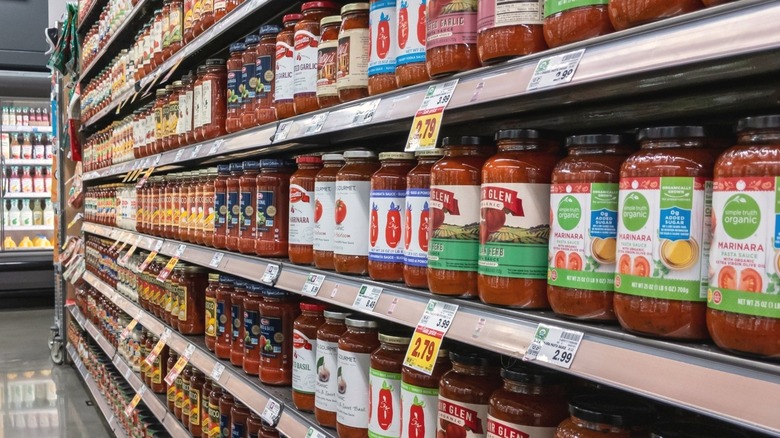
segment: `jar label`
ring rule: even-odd
[[[315,184],[314,230],[314,250],[319,251],[333,251],[333,237],[335,226],[335,182],[317,182]]]
[[[318,371],[321,364],[316,358],[316,350],[317,340],[308,338],[303,332],[294,329],[293,336],[293,355],[292,378],[292,388],[299,393],[310,394],[315,394]],[[323,364],[325,359],[321,359]]]
[[[191,402],[189,395],[190,393],[190,381],[182,379],[182,384],[182,415],[190,416]]]
[[[266,232],[272,230],[276,224],[274,219],[277,213],[277,209],[274,203],[274,193],[271,191],[258,191],[256,197],[256,230],[259,232]]]
[[[602,291],[613,291],[616,253],[618,194],[618,183],[573,183],[571,184],[554,184],[551,189],[550,201],[552,212],[552,219],[548,263],[548,284],[561,287]]]
[[[480,195],[480,185],[441,185],[431,187],[430,209],[432,236],[428,256],[428,267],[435,269],[476,272],[478,267],[477,262],[479,255],[479,213],[475,206],[479,205]]]
[[[207,336],[216,336],[217,307],[216,303],[216,299],[212,297],[206,297],[205,306],[205,332]]]
[[[162,381],[162,375],[161,377],[162,372],[160,364],[161,359],[158,355],[153,362],[152,371],[152,382],[156,384],[160,384]]]
[[[245,431],[245,424],[235,422],[231,422],[231,433],[232,433],[231,437],[234,438],[243,438],[246,436]]]
[[[214,11],[221,11],[226,9],[227,5],[227,1],[225,0],[216,0],[214,3]]]
[[[192,129],[192,99],[193,91],[188,91],[180,96],[179,105],[179,113],[176,130],[177,134],[183,134]]]
[[[316,93],[318,97],[330,97],[337,96],[336,79],[337,72],[336,67],[337,63],[336,61],[338,45],[338,40],[332,40],[319,43],[318,50],[318,59]]]
[[[184,10],[184,20],[183,25],[185,31],[191,29],[193,24],[193,0],[185,0],[183,8]]]
[[[350,427],[365,428],[369,420],[369,385],[368,372],[370,365],[370,353],[356,353],[338,349],[337,390],[338,407],[337,412],[337,422]]]
[[[242,76],[241,95],[242,101],[246,103],[248,99],[255,99],[256,91],[258,85],[258,81],[256,73],[256,63],[254,63],[243,64],[242,69]]]
[[[254,310],[246,311],[245,309],[244,314],[244,326],[245,330],[244,345],[245,350],[254,350],[259,344],[259,338],[261,331],[259,323],[260,320],[258,311]]]
[[[589,6],[608,5],[609,0],[546,0],[544,6],[544,18],[548,17],[567,10]]]
[[[315,346],[317,354],[316,369],[317,375],[315,391],[315,406],[320,409],[330,412],[337,412],[338,401],[336,396],[338,388],[337,373],[338,342],[323,341],[318,339]]]
[[[369,77],[380,74],[395,74],[395,62],[398,47],[396,37],[398,33],[396,29],[398,25],[396,18],[396,0],[377,0],[370,3],[369,21],[370,25],[370,33],[368,73]]]
[[[447,0],[436,3],[436,8],[428,6],[427,37],[426,48],[429,50],[433,48],[452,45],[476,44],[477,34],[477,18],[478,0]]]
[[[183,287],[179,286],[177,289],[177,293],[179,306],[177,314],[179,321],[187,321],[188,290],[187,287]]]
[[[211,425],[211,429],[208,433],[208,436],[218,438],[220,437],[220,425],[221,417],[220,413],[219,406],[211,403],[208,403],[208,409],[209,421]]]
[[[339,36],[337,52],[337,90],[353,88],[364,88],[368,86],[368,69],[369,29],[360,28],[347,30],[340,32]]]
[[[232,331],[231,338],[234,343],[237,340],[242,336],[240,332],[243,327],[243,312],[241,304],[231,304],[231,311]]]
[[[229,317],[227,313],[227,309],[225,307],[225,301],[217,301],[216,305],[217,313],[216,311],[217,319],[217,332],[218,336],[222,336],[226,332],[229,320]]]
[[[369,228],[369,219],[370,181],[337,181],[335,185],[335,204],[334,209],[335,229],[333,237],[333,250],[335,254],[364,256],[368,256],[368,243],[367,239]]]
[[[414,63],[425,63],[426,27],[426,0],[397,0],[397,23],[398,35],[396,65],[399,66]]]
[[[405,190],[372,190],[370,200],[371,208],[369,224],[369,260],[381,262],[403,263],[403,249],[400,245],[405,224],[406,215],[402,211],[405,201]]]
[[[488,414],[486,438],[554,438],[558,427],[538,427],[512,423],[499,420]]]
[[[491,183],[482,185],[480,208],[480,229],[479,274],[501,277],[541,279],[546,278],[548,249],[550,200],[550,184],[522,183]]]
[[[283,330],[282,319],[274,317],[267,317],[260,315],[260,330],[261,334],[260,343],[261,352],[262,356],[272,358],[276,357],[282,353],[283,345],[285,340]]]
[[[206,200],[208,207],[204,214],[204,218],[203,231],[209,232],[213,232],[215,227],[216,215],[215,211],[214,204],[215,195],[210,195],[208,200]]]
[[[401,374],[376,370],[371,368],[369,374],[369,393],[371,410],[369,416],[368,437],[373,438],[398,437],[401,433]]]
[[[169,17],[169,44],[177,43],[182,41],[182,25],[181,10],[176,8],[171,10]]]
[[[166,131],[168,135],[175,135],[178,124],[179,105],[178,101],[170,103],[168,107],[169,109]]]
[[[477,29],[480,33],[489,29],[507,26],[530,25],[543,25],[544,0],[479,0]]]
[[[229,109],[237,109],[241,107],[243,93],[242,91],[243,79],[242,70],[229,70],[227,74],[227,105]]]
[[[241,214],[239,199],[239,193],[235,191],[228,191],[227,196],[227,219],[226,217],[227,222],[228,230],[231,230],[238,226]]]
[[[191,389],[189,394],[190,402],[190,424],[196,426],[200,425],[201,401],[201,395],[199,390]]]
[[[294,81],[294,94],[312,93],[316,93],[317,71],[317,49],[319,42],[319,35],[315,35],[307,30],[299,30],[295,32],[294,41],[294,71],[293,75]]]
[[[215,229],[222,229],[226,225],[227,221],[228,214],[227,201],[227,194],[223,192],[219,192],[214,194],[214,209],[215,213],[214,220]]]
[[[277,102],[293,99],[295,89],[293,73],[295,64],[293,56],[293,47],[283,42],[276,41],[276,55],[274,93],[274,101]]]
[[[198,0],[194,1],[192,10],[193,12],[193,25],[197,24],[201,17],[203,13],[203,9],[202,8],[203,4],[203,0]]]
[[[427,253],[429,246],[430,208],[429,209],[430,190],[422,188],[408,188],[406,192],[404,213],[405,217],[404,226],[404,264],[410,266],[427,267]]]
[[[780,178],[770,177],[735,177],[731,178],[718,178],[714,183],[712,216],[714,232],[713,249],[709,261],[712,268],[707,296],[709,308],[735,313],[780,319],[780,258],[778,251],[780,247]]]
[[[176,395],[175,402],[174,406],[179,409],[183,408],[184,400],[183,383],[183,379],[180,374],[175,380],[176,391]],[[143,364],[142,367],[146,367]]]
[[[154,53],[160,52],[162,48],[162,21],[155,20],[153,24],[152,31],[151,36],[152,34],[153,49],[152,49]]]
[[[231,427],[231,421],[230,414],[229,411],[227,415],[220,413],[219,421],[219,425],[221,432],[221,437],[225,438],[230,437],[232,438]],[[215,435],[218,436],[220,435]]]
[[[459,436],[469,438],[485,437],[488,407],[488,404],[476,404],[460,402],[440,396],[438,402],[438,414],[437,431],[443,431],[449,436]]]
[[[176,389],[175,385],[169,385],[166,392],[167,397],[167,401],[172,402],[173,402],[175,406],[176,394]]]
[[[206,126],[212,123],[212,81],[209,80],[202,83],[202,93],[201,100],[202,98],[201,109],[201,116],[200,118],[201,126]]]
[[[429,388],[416,386],[402,381],[401,386],[401,399],[402,411],[401,438],[409,438],[426,437],[426,431],[433,431],[437,429],[438,417],[438,388]]]
[[[244,191],[240,191],[240,217],[239,222],[240,226],[240,230],[243,231],[250,227],[254,216],[254,208],[252,200],[252,193]]]
[[[313,237],[315,214],[315,206],[313,194],[300,185],[294,184],[290,184],[289,200],[290,206],[288,239],[290,244],[313,245]],[[321,208],[317,213],[322,214]]]
[[[193,127],[196,128],[200,127],[203,123],[202,122],[202,84],[196,85],[193,89],[193,102],[194,106],[193,113]]]
[[[261,55],[256,57],[255,68],[255,89],[254,91],[257,98],[262,99],[269,97],[274,79],[274,71],[272,67],[272,57],[269,55]]]
[[[680,177],[621,178],[619,189],[620,216],[617,241],[615,291],[626,294],[672,300],[695,301],[704,301],[706,297],[711,218],[712,182],[704,178]]]

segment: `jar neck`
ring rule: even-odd
[[[514,140],[503,140],[498,142],[498,151],[502,152],[521,151],[548,151],[556,148],[557,144],[556,142],[550,140],[538,139],[518,139]]]
[[[276,35],[272,34],[261,37],[258,46],[262,44],[266,44],[273,43],[275,44],[276,40]]]
[[[560,385],[544,385],[529,383],[525,383],[504,379],[504,389],[510,392],[529,395],[538,395],[544,393],[550,394],[551,393],[563,393],[563,387]]]
[[[323,167],[319,164],[307,163],[301,163],[297,166],[299,170],[318,170],[322,168]]]
[[[768,129],[761,129],[741,131],[738,135],[738,144],[742,145],[761,144],[775,144],[780,143],[780,128],[772,128]]]
[[[445,156],[449,157],[460,156],[480,156],[484,155],[483,148],[479,146],[464,145],[460,146],[447,146],[445,149]]]
[[[302,314],[303,316],[317,318],[322,317],[322,312],[318,311],[304,310],[302,310]]]
[[[442,156],[434,156],[430,157],[426,157],[424,158],[422,157],[418,158],[418,165],[431,165],[437,162],[441,157]]]
[[[346,159],[346,164],[367,164],[374,163],[376,159],[370,158],[348,158],[350,159]]]
[[[455,372],[463,374],[472,375],[477,375],[481,376],[483,375],[487,375],[487,368],[479,366],[473,365],[469,365],[453,362],[452,364],[452,368]]]
[[[324,162],[323,165],[324,168],[341,168],[344,164],[344,162],[340,161],[331,161],[327,162]]]
[[[343,319],[338,319],[325,317],[326,324],[337,326],[344,326],[345,324]]]
[[[659,139],[645,140],[641,142],[641,149],[653,150],[654,149],[679,148],[697,148],[706,147],[705,138],[681,138],[679,139]]]
[[[260,173],[259,170],[244,170],[243,175],[244,176],[252,176],[256,175]]]
[[[283,30],[294,30],[294,28],[298,21],[289,21],[283,23]]]
[[[586,146],[574,146],[570,148],[568,154],[571,156],[597,155],[606,154],[610,154],[627,155],[631,153],[632,149],[631,147],[622,145],[588,145]]]

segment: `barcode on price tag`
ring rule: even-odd
[[[264,273],[261,278],[261,282],[271,285],[274,285],[279,275],[279,265],[273,264],[268,264]]]
[[[358,106],[355,114],[353,118],[352,125],[355,126],[366,124],[370,122],[373,118],[375,112],[381,100],[382,99],[375,99],[370,101],[365,102]]]
[[[209,264],[210,267],[217,268],[219,265],[224,256],[224,253],[220,252],[216,252],[213,256]]]
[[[382,292],[383,288],[376,286],[371,286],[363,284],[360,288],[353,304],[354,308],[371,311],[374,309]]]
[[[270,397],[262,413],[261,414],[261,418],[269,424],[274,426],[278,423],[281,413],[282,407],[280,403]]]
[[[325,279],[325,275],[319,274],[310,273],[307,278],[307,279],[302,288],[302,293],[306,295],[313,296],[317,295]]]
[[[404,365],[429,375],[433,372],[443,338],[449,329],[458,309],[458,305],[443,302],[431,299],[428,304],[416,327],[404,360]]]
[[[561,328],[540,323],[537,328],[532,342],[529,346],[523,358],[524,361],[538,361],[548,363],[568,369],[572,364],[583,337],[583,333],[571,330],[566,330]]]
[[[585,52],[585,48],[580,50],[543,58],[538,62],[532,77],[527,87],[528,91],[560,85],[571,81],[582,58]]]

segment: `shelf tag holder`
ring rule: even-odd
[[[224,365],[218,362],[214,364],[214,367],[211,373],[211,377],[214,382],[218,382],[220,379],[225,369]]]
[[[159,251],[163,245],[163,240],[158,240],[155,245],[154,249],[149,254],[146,258],[138,267],[138,272],[140,273],[144,272],[153,259],[158,255]]]
[[[352,121],[351,126],[358,126],[366,124],[371,122],[373,118],[375,112],[379,105],[381,98],[377,98],[370,101],[365,102],[358,106],[355,114]]]
[[[285,121],[278,124],[277,130],[273,138],[273,143],[277,143],[286,140],[293,124],[293,121]]]
[[[126,417],[130,417],[146,391],[147,387],[145,385],[141,387],[125,409],[124,413]]]
[[[313,296],[317,295],[325,279],[326,275],[310,273],[307,278],[307,279],[302,288],[301,292],[306,295]]]
[[[383,289],[377,286],[371,286],[363,284],[360,288],[353,304],[352,307],[361,310],[372,312],[376,305]]]
[[[219,139],[213,142],[213,144],[209,151],[208,155],[211,156],[216,155],[216,154],[221,147],[222,145],[225,141],[224,139]]]
[[[534,338],[523,356],[523,361],[536,361],[548,363],[557,366],[568,369],[570,368],[583,338],[583,332],[568,330],[546,324],[540,323],[535,331]]]
[[[123,330],[120,334],[120,340],[122,341],[126,340],[129,336],[130,334],[138,323],[138,320],[134,318]]]
[[[403,363],[404,365],[429,375],[433,372],[443,338],[449,329],[456,314],[459,306],[431,299],[428,303],[425,310],[418,323],[414,332]]]
[[[197,157],[202,146],[202,142],[201,144],[197,144],[192,150],[190,157],[190,159],[193,159]]]
[[[209,263],[209,267],[216,268],[218,268],[221,262],[221,261],[224,257],[224,253],[222,252],[216,252],[212,257],[211,261]]]
[[[121,266],[125,266],[134,253],[137,249],[137,244],[135,244],[131,246],[131,247],[120,259],[119,261],[118,261]]]
[[[275,264],[268,264],[262,277],[261,278],[261,282],[271,286],[275,285],[276,281],[279,277],[280,269],[279,265]]]
[[[157,358],[162,350],[165,346],[168,339],[171,333],[170,329],[166,328],[164,332],[156,344],[145,359],[145,363],[149,366],[153,366],[154,362]]]
[[[444,111],[449,103],[458,83],[458,79],[454,79],[449,81],[429,86],[423,101],[415,114],[406,144],[405,151],[409,152],[413,152],[419,149],[431,149],[436,147]]]
[[[584,55],[585,48],[578,50],[547,57],[540,59],[526,89],[528,91],[552,87],[571,82],[578,66]]]
[[[326,112],[322,113],[312,116],[304,131],[303,135],[306,136],[315,134],[321,131],[328,116],[330,112]]]
[[[309,428],[306,435],[305,434],[305,438],[327,438],[327,436],[313,427],[309,427]]]
[[[261,419],[265,421],[272,426],[276,426],[281,416],[282,409],[282,405],[278,402],[272,398],[269,398],[261,415]]]
[[[160,272],[157,277],[157,281],[161,282],[165,282],[170,275],[173,270],[178,263],[181,255],[183,254],[186,249],[186,245],[180,244],[175,254],[168,262]]]

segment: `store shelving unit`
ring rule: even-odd
[[[11,132],[34,133],[52,133],[52,126],[34,126],[12,125],[2,125],[0,128],[3,132]]]

